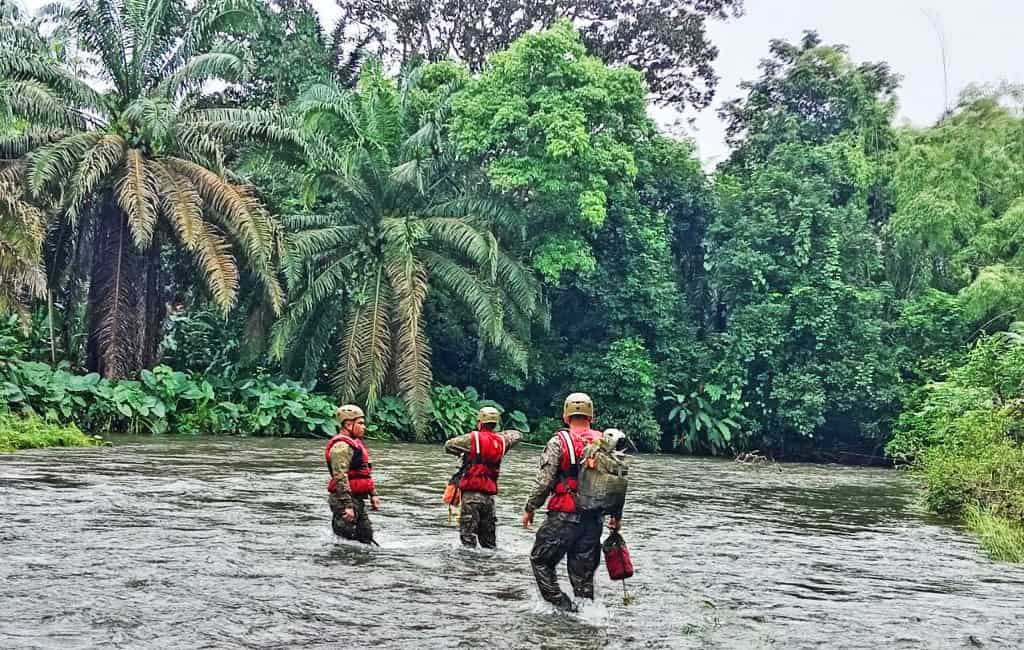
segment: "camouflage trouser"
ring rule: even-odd
[[[367,513],[366,498],[358,497],[352,499],[355,517],[352,522],[345,521],[343,516],[345,507],[333,494],[329,498],[329,503],[332,513],[332,526],[334,533],[346,539],[358,541],[365,544],[371,544],[373,540],[373,529]]]
[[[579,598],[594,599],[594,575],[600,561],[600,540],[604,518],[598,513],[569,513],[549,512],[545,521],[537,533],[531,555],[531,563],[538,586],[543,598],[563,609],[573,609],[573,602],[559,587],[556,570],[563,557],[567,557],[568,572],[575,596]]]
[[[460,523],[460,537],[462,544],[466,546],[475,547],[479,538],[480,547],[492,549],[496,547],[496,529],[495,496],[476,492],[462,492]]]

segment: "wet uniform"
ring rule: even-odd
[[[547,444],[542,454],[540,466],[535,477],[534,489],[525,506],[526,512],[534,512],[543,505],[548,496],[554,493],[548,505],[547,517],[537,532],[531,555],[531,564],[542,598],[563,609],[574,609],[572,601],[561,589],[558,583],[556,569],[563,557],[567,558],[569,578],[576,598],[594,599],[594,575],[600,561],[600,548],[603,519],[601,511],[580,511],[576,509],[573,489],[566,489],[567,469],[571,466],[566,455],[569,451],[561,434],[555,434]],[[568,434],[577,439],[573,455],[577,461],[583,445],[601,434],[591,430],[578,437]]]
[[[375,486],[367,493],[353,494],[348,475],[353,466],[354,461],[361,461],[369,466],[366,459],[357,458],[356,449],[344,442],[338,442],[330,448],[330,466],[334,487],[328,499],[332,514],[332,526],[334,533],[344,538],[368,544],[373,543],[373,529],[367,513],[367,497],[377,496]],[[352,508],[356,516],[351,522],[345,520],[343,516],[346,508]]]
[[[497,465],[494,469],[493,489],[476,484],[479,489],[471,489],[475,485],[467,483],[465,474],[460,482],[461,495],[460,538],[464,546],[476,547],[478,539],[480,547],[492,549],[496,547],[496,528],[495,495],[497,491]],[[445,452],[469,458],[470,450],[475,446],[477,431],[447,440],[445,447]],[[514,429],[494,434],[504,439],[502,455],[522,439],[522,434]]]

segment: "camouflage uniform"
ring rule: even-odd
[[[496,509],[495,496],[475,491],[461,491],[460,538],[463,546],[476,547],[478,539],[481,547],[491,549],[496,548]],[[447,440],[445,447],[445,451],[454,455],[463,455],[468,453],[471,442],[470,433]],[[514,430],[506,430],[501,434],[505,439],[506,451],[521,440],[523,434]]]
[[[344,442],[333,445],[330,455],[332,476],[335,480],[335,489],[327,499],[332,512],[332,526],[334,533],[344,538],[367,544],[373,543],[373,529],[367,513],[366,497],[362,496],[356,497],[351,494],[348,477],[348,473],[354,454],[352,447]],[[345,520],[343,516],[346,508],[353,508],[356,517],[350,522]],[[376,496],[375,490],[372,496]]]
[[[570,610],[575,609],[572,600],[561,589],[558,583],[556,569],[563,557],[567,557],[568,574],[576,597],[594,599],[594,574],[600,562],[600,540],[604,519],[599,511],[550,512],[537,532],[531,555],[531,564],[542,597],[562,609]],[[556,434],[547,444],[542,454],[540,466],[536,475],[534,489],[524,509],[532,513],[542,506],[558,482],[558,470],[561,462],[562,448],[560,439]]]

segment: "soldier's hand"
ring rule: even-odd
[[[524,512],[522,519],[522,523],[523,527],[527,529],[531,529],[531,526],[533,522],[534,516],[534,512]]]
[[[345,509],[342,516],[345,521],[349,522],[353,522],[355,519],[355,513],[354,508],[350,507]]]
[[[380,500],[379,496],[371,496],[371,509],[374,511],[378,511],[380,508]]]

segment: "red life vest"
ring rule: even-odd
[[[375,487],[372,477],[372,466],[369,453],[361,439],[354,439],[345,434],[339,434],[330,439],[325,447],[325,456],[328,470],[332,476],[328,484],[328,491],[333,493],[337,484],[331,468],[331,451],[334,445],[340,442],[348,444],[353,450],[353,454],[347,474],[351,493],[353,497],[368,496],[373,494]]]
[[[470,447],[467,457],[469,464],[458,485],[462,491],[472,491],[493,495],[498,493],[497,483],[500,469],[500,463],[507,450],[504,436],[492,431],[472,431],[470,435]]]
[[[557,431],[556,436],[561,440],[562,450],[561,459],[554,491],[548,502],[547,507],[548,511],[572,513],[576,511],[575,495],[578,490],[578,477],[582,453],[586,445],[600,438],[601,432],[589,429],[579,434],[574,434],[566,430]]]

